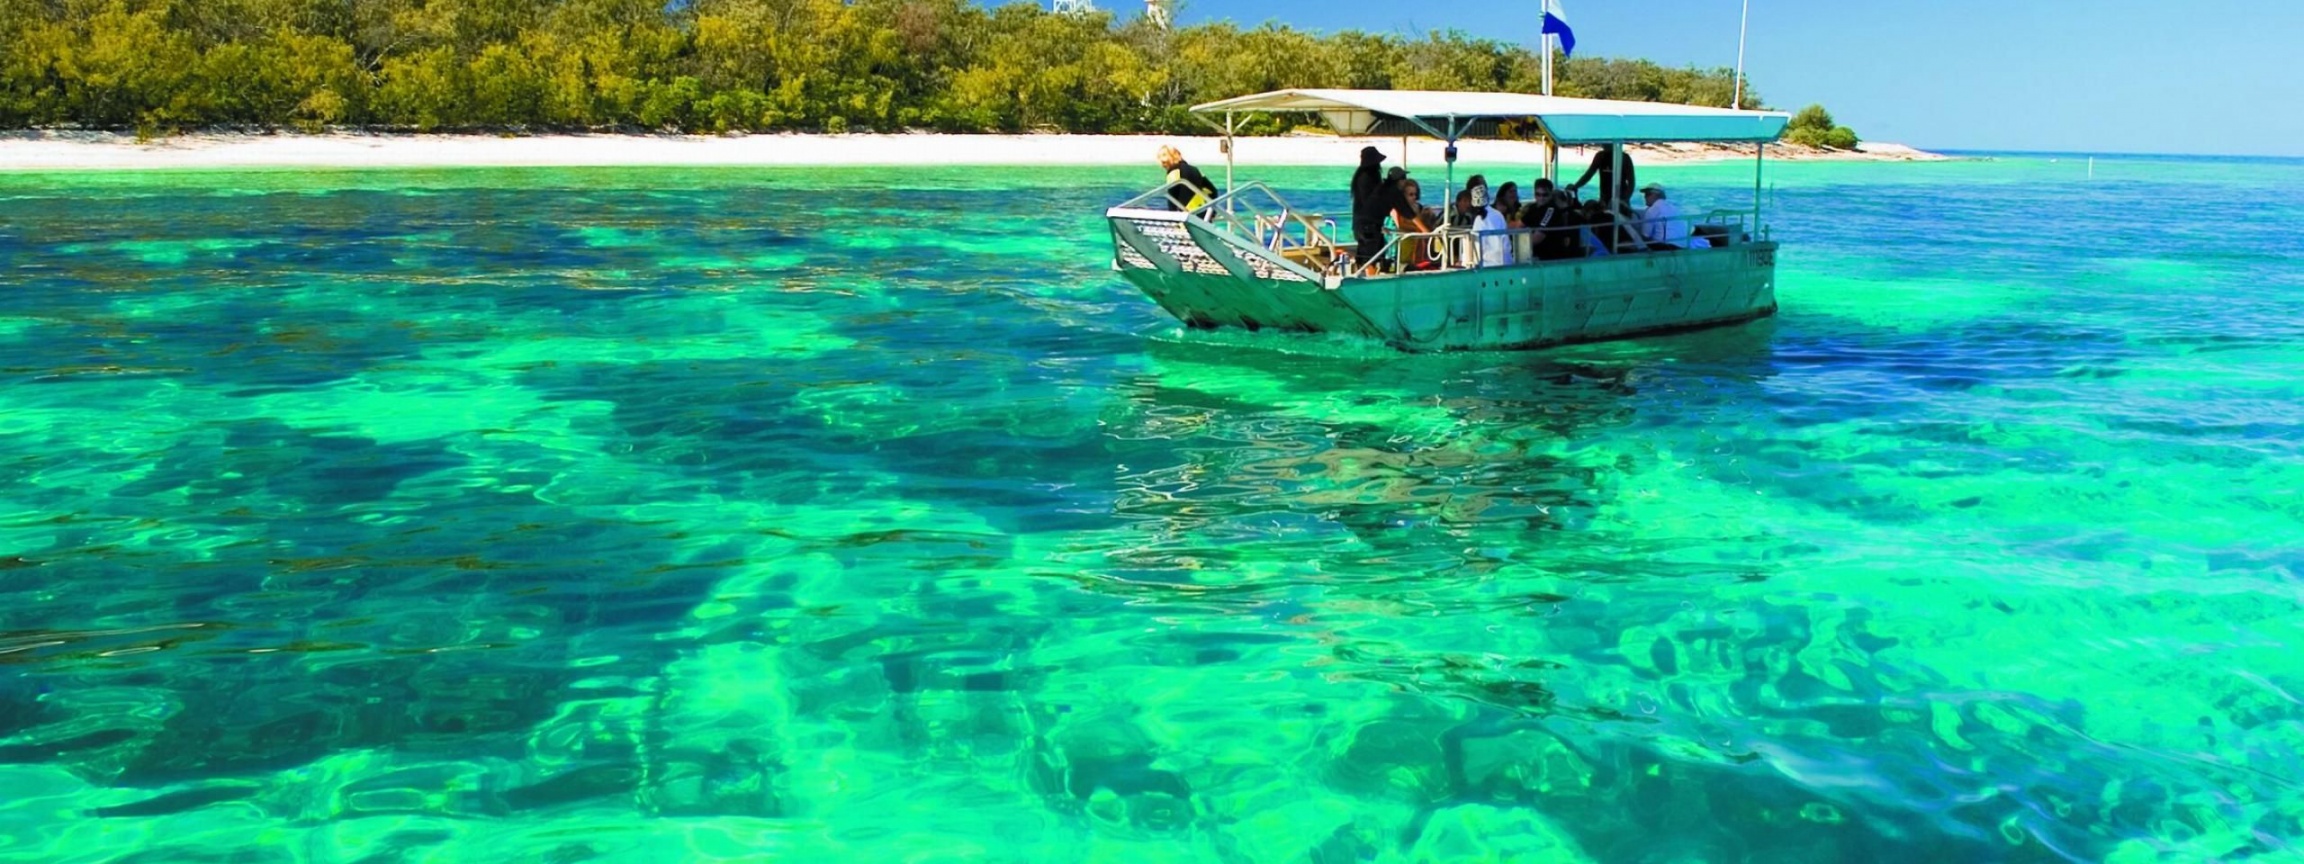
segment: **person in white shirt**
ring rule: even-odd
[[[1483,176],[1475,175],[1469,182],[1467,189],[1471,196],[1472,230],[1476,232],[1479,239],[1479,266],[1486,267],[1504,266],[1513,263],[1512,246],[1508,222],[1500,211],[1492,205]]]
[[[1650,250],[1673,250],[1690,248],[1690,228],[1687,222],[1681,219],[1677,205],[1667,199],[1666,190],[1659,184],[1650,183],[1640,190],[1646,207],[1639,212],[1639,233]]]
[[[1490,208],[1499,215],[1506,231],[1517,232],[1523,227],[1519,222],[1522,207],[1516,182],[1506,182],[1497,188]],[[1517,263],[1529,255],[1524,250],[1528,241],[1523,238],[1527,235],[1514,233],[1505,235],[1505,247],[1508,253],[1507,263]]]

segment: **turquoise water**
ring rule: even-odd
[[[1109,272],[1098,210],[1154,180],[1151,170],[696,170],[0,175],[0,860],[53,862],[1100,861],[2295,861],[2304,850],[2304,163],[2160,162],[2005,160],[1935,165],[1772,165],[1765,197],[1781,240],[1780,316],[1730,330],[1533,353],[1408,356],[1334,339],[1183,334]],[[1646,169],[1692,206],[1737,206],[1752,194],[1747,165]],[[1338,209],[1343,170],[1258,173]]]

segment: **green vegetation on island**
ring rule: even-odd
[[[1199,102],[1284,87],[1328,87],[1538,91],[1541,58],[1526,47],[1449,32],[1411,38],[1351,31],[1322,35],[1272,23],[1249,29],[1222,22],[1164,30],[1139,19],[1057,14],[1024,2],[989,8],[964,0],[223,0],[0,0],[0,127],[116,128],[148,133],[222,127],[664,130],[693,132],[938,130],[962,132],[1205,133],[1184,109]],[[1727,106],[1735,82],[1731,69],[1666,68],[1650,61],[1579,57],[1556,61],[1557,94]],[[1823,144],[1855,140],[1825,119]],[[1281,131],[1268,117],[1252,133]],[[1747,82],[1745,104],[1760,104]]]
[[[1799,145],[1846,150],[1855,149],[1860,141],[1855,132],[1848,127],[1838,125],[1830,113],[1820,105],[1813,104],[1795,114],[1789,123],[1785,132],[1785,141]]]

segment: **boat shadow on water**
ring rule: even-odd
[[[1124,382],[1102,420],[1122,472],[1114,514],[1163,541],[1157,549],[1188,545],[1223,560],[1245,554],[1233,533],[1199,534],[1228,520],[1278,517],[1339,526],[1382,558],[1408,554],[1427,567],[1431,549],[1460,547],[1449,536],[1516,526],[1524,532],[1577,528],[1630,454],[1613,431],[1679,419],[1643,416],[1702,404],[1750,403],[1774,371],[1770,320],[1704,332],[1539,351],[1403,355],[1383,347],[1334,336],[1176,331],[1146,340],[1148,371]],[[1549,543],[1539,536],[1515,535],[1488,541]],[[1454,558],[1450,563],[1481,569],[1484,563]]]

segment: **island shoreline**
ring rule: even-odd
[[[1225,163],[1218,138],[1211,136],[925,133],[692,135],[615,133],[506,135],[384,132],[199,132],[147,139],[121,132],[21,130],[0,134],[0,173],[212,169],[358,169],[611,167],[1090,167],[1150,165],[1157,147],[1171,144],[1213,175]],[[1299,133],[1234,139],[1237,165],[1263,167],[1353,165],[1362,146],[1378,146],[1393,164],[1401,164],[1402,138],[1358,138]],[[1866,143],[1857,151],[1828,151],[1781,143],[1769,145],[1769,161],[1937,162],[1954,158],[1891,144]],[[1680,165],[1753,159],[1752,146],[1679,144],[1632,146],[1633,158],[1643,165]],[[1459,164],[1541,165],[1542,145],[1515,141],[1460,141]],[[1441,165],[1444,143],[1429,139],[1407,139],[1406,165],[1411,170]],[[1589,150],[1563,147],[1561,164],[1581,164]]]

